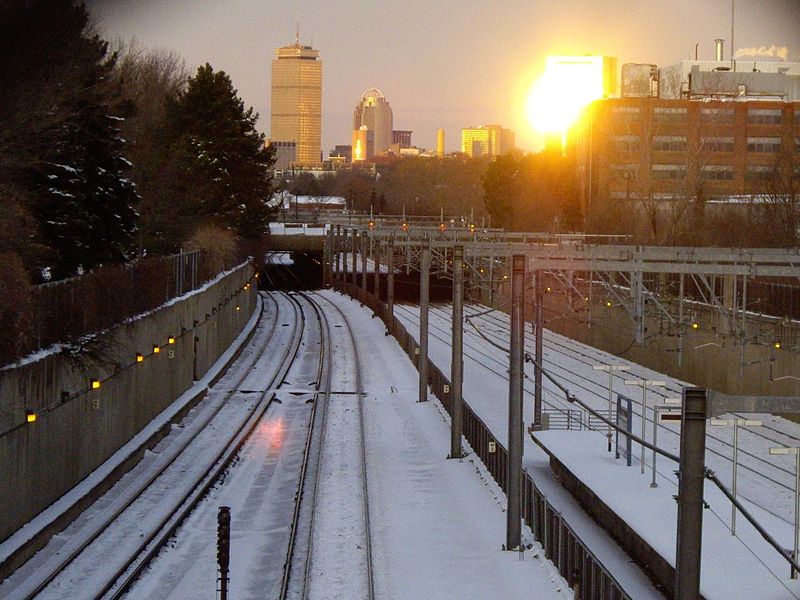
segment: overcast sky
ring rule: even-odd
[[[618,57],[620,67],[625,62],[655,63],[662,66],[693,57],[698,42],[700,59],[714,59],[714,38],[725,38],[725,56],[729,58],[731,31],[731,0],[508,0],[493,2],[470,0],[309,0],[300,2],[265,0],[86,0],[106,39],[135,37],[144,47],[171,49],[184,57],[190,69],[207,62],[229,74],[244,101],[261,115],[258,127],[269,137],[269,78],[274,49],[294,42],[295,22],[299,21],[301,42],[318,48],[323,64],[323,150],[326,154],[336,144],[349,144],[353,110],[365,88],[376,87],[384,92],[394,111],[394,129],[413,129],[412,142],[421,147],[435,147],[437,127],[445,127],[447,151],[460,149],[460,128],[497,122],[516,131],[519,148],[537,150],[538,142],[524,114],[525,99],[532,82],[541,74],[547,54],[601,54]],[[777,53],[790,61],[800,61],[800,0],[735,0],[735,48]],[[743,56],[739,65],[753,67]]]

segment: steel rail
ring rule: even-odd
[[[313,402],[308,431],[306,438],[301,469],[290,528],[289,541],[286,553],[279,599],[283,600],[287,598],[291,576],[294,550],[298,532],[300,515],[308,467],[316,420],[317,410],[320,403],[320,394],[327,398],[323,403],[323,420],[327,410],[328,400],[331,390],[331,376],[333,367],[332,350],[328,336],[323,339],[323,316],[318,306],[303,294],[299,294],[305,298],[314,310],[319,327],[320,337],[320,359],[317,374],[317,381],[316,390],[313,396]]]
[[[173,464],[191,442],[193,438],[187,438],[177,449],[172,457],[158,470],[145,479],[125,502],[108,516],[77,548],[67,554],[63,558],[30,593],[25,596],[25,600],[30,600],[42,591],[62,572],[90,545],[134,502],[143,495],[147,489],[169,466]],[[218,406],[211,412],[201,425],[200,430],[215,418],[224,406],[224,402],[220,402]],[[267,335],[267,342],[273,336],[276,329],[277,317]],[[249,373],[249,368],[244,371],[236,386],[240,385]],[[263,301],[260,294],[260,309],[259,321],[263,316],[264,310]],[[252,361],[254,365],[263,353],[263,349]],[[277,316],[277,303],[275,303],[276,309]]]
[[[368,600],[375,600],[372,559],[371,528],[370,517],[368,475],[366,445],[366,433],[364,415],[364,395],[361,368],[358,353],[358,343],[350,323],[341,308],[335,303],[324,297],[320,296],[338,312],[344,323],[351,341],[355,361],[356,391],[359,419],[359,426],[361,437],[362,487],[364,502],[364,517],[367,570]]]
[[[244,444],[249,438],[274,400],[276,383],[284,379],[299,351],[303,328],[302,312],[297,302],[291,301],[295,311],[295,329],[290,347],[284,355],[269,384],[248,417],[237,429],[227,445],[219,451],[209,467],[192,488],[182,497],[175,510],[161,519],[158,525],[142,540],[133,556],[121,567],[117,569],[113,578],[108,578],[98,597],[102,598],[111,592],[107,597],[116,600],[124,596],[143,571],[172,537],[183,522],[206,495],[210,489],[227,469]]]

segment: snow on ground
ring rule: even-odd
[[[571,591],[537,547],[520,554],[500,550],[505,538],[505,498],[480,464],[468,460],[458,461],[446,460],[449,447],[449,423],[442,408],[432,395],[429,403],[417,404],[417,371],[394,339],[386,337],[382,323],[354,301],[332,292],[321,293],[342,307],[355,331],[364,374],[366,431],[368,443],[368,472],[376,598],[572,598]]]
[[[658,463],[658,489],[650,489],[650,453],[646,453],[647,467],[645,475],[640,475],[636,445],[632,468],[621,467],[622,461],[608,460],[603,426],[601,432],[549,431],[546,440],[563,451],[576,444],[584,451],[567,453],[580,473],[592,474],[591,485],[607,495],[615,506],[634,506],[638,509],[624,514],[650,542],[672,560],[675,545],[674,514],[656,509],[661,505],[676,510],[672,494],[677,493],[674,464],[660,457]],[[706,490],[712,506],[706,517],[707,536],[704,563],[703,589],[709,598],[741,598],[794,597],[800,588],[788,580],[789,568],[777,553],[755,536],[739,515],[736,538],[725,525],[730,519],[730,505],[708,484]],[[495,314],[495,321],[481,320],[476,328],[465,326],[464,398],[504,444],[507,436],[507,380],[508,354],[486,340],[508,348],[508,316]],[[639,401],[642,389],[623,385],[620,380],[641,378],[667,380],[668,389],[660,393],[649,391],[652,399],[676,395],[683,383],[548,331],[545,337],[545,368],[562,379],[569,389],[598,409],[607,409],[607,375],[591,370],[591,364],[630,364],[631,371],[614,380],[615,394],[620,391]],[[791,547],[792,525],[772,513],[785,514],[787,495],[782,487],[759,482],[756,473],[771,468],[758,460],[768,445],[780,444],[740,432],[740,443],[750,454],[739,458],[750,460],[751,472],[739,472],[740,484],[752,482],[752,487],[741,487],[767,509],[749,506],[760,522],[777,535],[785,547]],[[450,369],[450,306],[431,308],[431,359],[447,374]],[[549,469],[546,456],[531,440],[526,439],[525,464],[539,486],[547,488],[548,498],[558,487]],[[729,476],[731,450],[710,439],[707,460],[724,481]],[[397,306],[397,313],[412,335],[418,335],[419,307]],[[659,429],[659,445],[677,453],[678,438],[675,426]],[[525,426],[532,421],[532,365],[526,363]],[[590,531],[584,539],[606,565],[618,559],[597,548],[597,532]],[[789,434],[798,427],[779,418],[763,415],[764,421]],[[554,406],[560,405],[557,390],[545,382],[545,398]],[[723,441],[730,440],[730,431],[713,431],[708,434]],[[769,434],[785,444],[789,438],[773,431]],[[486,307],[467,307],[465,315],[477,313]],[[634,432],[640,433],[641,416],[634,418]],[[604,465],[610,461],[616,470],[607,472]],[[526,332],[527,339],[532,353],[533,336]],[[487,333],[505,336],[494,341]],[[727,562],[718,559],[729,554],[733,557]],[[564,494],[557,494],[554,501],[561,502]],[[646,429],[649,439],[652,425],[648,422]]]

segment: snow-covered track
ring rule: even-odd
[[[349,370],[341,368],[328,379],[332,386],[351,385],[352,389],[333,389],[327,395],[327,407],[323,424],[323,433],[316,467],[317,479],[309,501],[311,505],[309,530],[306,540],[302,581],[299,589],[290,585],[286,597],[306,599],[349,596],[374,600],[374,586],[364,412],[364,397],[357,339],[345,315],[337,305],[321,295],[307,294],[308,298],[319,307],[328,350],[333,356],[349,366]],[[336,523],[324,518],[331,506],[338,506]],[[326,454],[326,443],[339,447]],[[357,423],[352,423],[352,409],[356,409]],[[338,539],[341,546],[331,543],[331,537]],[[315,544],[315,538],[326,540],[324,544]],[[343,332],[334,337],[334,328]]]
[[[232,367],[222,400],[203,419],[197,428],[198,433],[216,429],[221,421],[227,423],[228,437],[207,434],[218,439],[211,453],[204,447],[206,456],[210,456],[198,470],[182,478],[180,489],[174,487],[174,471],[182,472],[185,464],[198,463],[197,433],[164,451],[170,455],[123,495],[125,499],[101,519],[93,521],[94,527],[78,532],[79,543],[72,544],[56,561],[45,561],[43,567],[26,576],[20,585],[7,592],[9,598],[66,597],[120,598],[227,467],[273,400],[275,387],[281,382],[297,353],[303,326],[301,314],[297,304],[284,295],[284,301],[271,300],[276,310],[276,318],[254,336],[250,346],[256,348]],[[250,382],[252,373],[260,362],[270,364],[270,380],[260,397],[237,423],[230,423],[230,414],[225,412],[231,398]],[[283,318],[291,327],[287,353],[277,357],[267,355],[265,351],[279,332],[277,325]],[[162,510],[157,515],[147,514],[147,524],[138,526],[146,512],[143,508],[148,502]],[[168,506],[147,497],[154,494],[164,495],[163,488],[170,490]],[[115,555],[112,561],[107,548],[113,548]],[[135,529],[139,536],[132,535],[130,528]],[[288,332],[281,331],[284,338]]]

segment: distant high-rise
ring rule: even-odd
[[[507,153],[515,148],[515,135],[513,131],[503,128],[499,125],[487,125],[483,126],[462,129],[462,152],[472,158],[481,157],[493,158]]]
[[[294,142],[296,146],[296,166],[317,166],[321,164],[321,120],[322,98],[322,62],[318,60],[319,52],[310,46],[301,46],[298,36],[294,44],[276,49],[276,57],[272,62],[271,95],[271,122],[270,139],[276,142]]]
[[[383,93],[375,88],[370,88],[363,93],[359,103],[354,110],[353,123],[354,136],[363,126],[372,133],[372,152],[364,155],[363,159],[370,160],[375,155],[386,152],[393,142],[393,116],[391,108]]]

